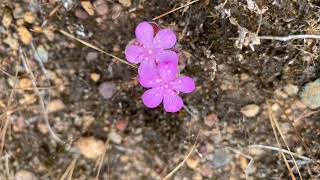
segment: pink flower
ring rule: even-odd
[[[166,59],[170,59],[176,64],[178,64],[178,57],[177,53],[173,51],[168,49],[172,48],[176,43],[176,37],[175,33],[171,30],[167,28],[159,30],[156,34],[154,29],[152,25],[147,22],[142,22],[136,27],[135,32],[136,36],[136,40],[129,44],[125,51],[125,55],[127,60],[133,64],[137,64],[141,63],[140,67],[141,66],[145,66],[146,63],[151,64],[158,63]],[[140,75],[140,69],[139,72]]]
[[[142,99],[143,103],[149,108],[155,108],[163,102],[164,107],[165,111],[170,112],[176,112],[180,110],[183,106],[183,101],[179,95],[180,91],[182,93],[190,93],[195,90],[195,83],[192,78],[185,76],[177,77],[178,73],[178,69],[176,64],[171,61],[162,61],[156,67],[151,64],[147,64],[143,69],[143,74],[139,74],[139,81],[142,86],[146,88],[152,88],[144,92]]]

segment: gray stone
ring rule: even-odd
[[[312,109],[315,109],[320,107],[320,79],[315,80],[317,81],[307,83],[303,88],[302,92],[300,94],[301,101],[307,106]]]
[[[218,151],[217,149],[213,155],[212,159],[212,163],[213,167],[218,168],[222,167],[230,163],[230,162],[232,158],[232,157],[228,152],[228,151],[222,149],[218,149]]]
[[[102,82],[104,83],[100,84],[99,89],[100,94],[102,95],[104,99],[109,99],[113,96],[117,89],[116,90],[116,86],[115,83],[111,82],[112,81],[108,81],[106,82]]]

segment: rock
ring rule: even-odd
[[[128,121],[123,119],[119,120],[116,122],[116,129],[120,131],[124,131],[127,127],[128,125]]]
[[[297,95],[297,94],[299,90],[298,86],[292,84],[288,84],[284,87],[284,91],[290,96],[294,96]]]
[[[254,117],[259,113],[260,109],[261,108],[257,105],[253,104],[248,104],[250,105],[247,105],[242,108],[241,109],[241,113],[247,117]]]
[[[15,180],[36,180],[36,178],[32,172],[24,170],[22,170],[18,171],[15,175]]]
[[[320,79],[318,79],[313,82],[310,82],[306,84],[303,88],[302,92],[300,94],[301,101],[307,106],[312,109],[315,109],[320,107]]]
[[[40,44],[37,48],[35,53],[34,54],[34,58],[39,62],[46,63],[48,60],[48,53],[45,48],[41,45]]]
[[[19,86],[18,87],[22,89],[24,89],[32,87],[32,81],[30,79],[26,78],[23,78],[19,80]]]
[[[118,4],[114,4],[116,5],[113,5],[112,10],[112,19],[114,20],[118,18],[121,14],[122,10],[122,6]]]
[[[9,47],[13,50],[18,50],[19,48],[19,44],[18,40],[14,38],[10,35],[5,39],[4,40],[3,42],[8,45],[9,45]]]
[[[87,19],[88,17],[88,15],[86,11],[80,8],[77,8],[75,11],[75,16],[79,18],[80,19]]]
[[[111,141],[117,144],[121,144],[122,140],[122,138],[119,134],[114,131],[112,131],[109,133],[109,137]]]
[[[89,115],[85,115],[83,118],[83,129],[85,130],[89,128],[94,121],[95,119],[93,116]]]
[[[6,31],[4,27],[2,26],[0,26],[0,35],[2,33],[6,33]]]
[[[89,159],[95,160],[96,159],[104,153],[105,149],[105,147],[104,142],[93,137],[82,137],[76,142],[76,146],[79,150],[81,154],[85,157]]]
[[[197,173],[193,175],[192,178],[194,180],[201,180],[204,178],[200,175],[202,174]]]
[[[187,166],[192,169],[194,170],[198,167],[200,160],[199,162],[199,158],[196,157],[198,156],[190,156],[186,161]]]
[[[62,0],[63,5],[66,10],[72,10],[70,9],[74,6],[75,2],[74,0]]]
[[[18,116],[15,121],[15,122],[12,123],[13,126],[12,127],[13,131],[17,132],[21,132],[25,127],[25,120],[23,116]]]
[[[204,118],[204,123],[209,127],[213,127],[214,124],[218,122],[218,116],[216,114],[212,113],[213,114],[210,114]]]
[[[211,166],[209,166],[211,165],[207,163],[202,165],[201,164],[200,171],[201,175],[205,177],[210,177],[208,178],[212,177],[213,171]]]
[[[35,22],[36,18],[35,14],[31,12],[26,12],[24,15],[24,21],[30,24],[33,24]]]
[[[19,104],[24,105],[30,105],[36,102],[38,97],[36,96],[38,95],[25,93],[24,92],[23,96],[24,97],[19,99]]]
[[[97,59],[98,55],[98,53],[94,52],[89,52],[86,57],[87,62],[88,61],[92,61]]]
[[[15,4],[15,6],[13,12],[13,17],[16,19],[22,18],[23,16],[23,10],[21,6],[19,5],[21,4]]]
[[[48,107],[48,113],[51,113],[60,111],[64,109],[65,109],[65,105],[62,100],[58,99],[54,100],[53,100],[49,103],[47,109]]]
[[[118,0],[120,4],[121,4],[125,7],[130,7],[132,3],[131,4],[131,0]]]
[[[26,45],[29,45],[30,44],[32,40],[32,36],[30,32],[28,31],[26,27],[22,26],[21,26],[19,27],[18,27],[17,31],[21,41]]]
[[[43,32],[48,39],[49,41],[53,41],[55,36],[54,32],[48,28],[49,29],[44,29]]]
[[[94,2],[93,5],[95,8],[95,9],[99,15],[104,15],[108,14],[109,10],[109,8],[107,4],[104,0],[98,0]]]
[[[216,150],[214,154],[213,153],[212,164],[215,168],[219,168],[224,166],[230,163],[230,162],[232,158],[232,156],[226,151],[221,149],[217,149],[219,150]]]
[[[272,111],[277,112],[281,109],[280,105],[278,103],[274,103],[273,105],[272,103],[271,109]]]
[[[5,28],[9,28],[9,27],[11,24],[13,19],[10,13],[11,12],[6,12],[3,16],[2,20],[2,24]]]
[[[284,99],[288,98],[288,94],[287,94],[280,89],[277,89],[274,91],[275,97],[282,99]]]
[[[49,131],[47,127],[44,123],[40,122],[37,123],[37,128],[40,133],[44,135],[48,134]]]
[[[90,79],[94,81],[95,82],[97,82],[100,78],[101,77],[100,74],[95,73],[91,73],[90,75]]]
[[[100,83],[99,90],[100,94],[102,95],[104,99],[109,99],[113,96],[117,89],[115,83],[114,83],[110,81],[106,82],[105,82],[101,84]]]
[[[86,12],[91,16],[95,15],[94,14],[94,10],[93,6],[90,1],[81,1],[81,5]]]

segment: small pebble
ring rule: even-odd
[[[261,108],[257,105],[253,104],[248,104],[250,105],[247,105],[242,108],[241,109],[241,113],[247,117],[254,117],[259,113],[260,109]]]
[[[212,164],[215,168],[219,168],[224,166],[230,163],[230,162],[232,158],[230,154],[226,151],[221,149],[217,149],[219,150],[216,150],[214,154],[213,153]]]
[[[122,120],[118,120],[116,123],[116,126],[117,130],[122,131],[123,131],[127,128],[128,124],[128,121],[123,119]]]
[[[114,20],[118,18],[121,14],[122,10],[122,6],[118,4],[115,4],[112,8],[112,19]]]
[[[23,98],[19,99],[19,104],[24,105],[30,105],[36,102],[37,100],[37,96],[35,94],[31,94],[25,93],[23,94]]]
[[[48,29],[44,29],[43,31],[45,35],[48,39],[49,41],[53,41],[55,36],[54,32],[52,30]]]
[[[117,144],[121,144],[122,140],[122,138],[119,134],[114,131],[112,131],[109,133],[109,137],[111,141]]]
[[[15,180],[36,180],[36,178],[32,172],[24,170],[22,170],[18,171],[15,175]]]
[[[5,39],[3,41],[4,43],[8,45],[9,45],[9,47],[13,50],[18,50],[19,48],[19,44],[18,40],[14,38],[10,35]]]
[[[21,27],[18,27],[17,31],[21,41],[26,45],[29,45],[30,44],[32,40],[32,36],[30,32],[29,33],[28,29],[23,26],[19,26]]]
[[[66,107],[62,100],[58,99],[54,100],[53,100],[49,103],[47,109],[48,107],[48,113],[51,113],[60,111],[66,108]]]
[[[108,4],[103,0],[98,0],[94,2],[93,5],[95,8],[95,9],[99,15],[104,15],[108,14],[109,10]]]
[[[13,17],[12,19],[12,17],[10,13],[11,12],[6,12],[3,16],[2,20],[2,24],[5,28],[9,28],[10,24],[11,25]]]
[[[117,89],[115,83],[111,82],[112,81],[106,81],[108,82],[103,82],[101,85],[100,83],[99,90],[100,93],[104,99],[110,99],[115,93]]]
[[[218,116],[216,114],[212,113],[213,114],[210,114],[204,118],[204,123],[209,127],[213,127],[214,124],[218,122]]]
[[[64,8],[67,10],[71,10],[72,6],[73,7],[75,3],[73,0],[62,0]]]
[[[45,48],[41,45],[40,44],[37,48],[35,53],[34,54],[34,58],[39,62],[41,62],[46,63],[48,60],[48,53]]]
[[[94,10],[93,6],[90,1],[81,1],[81,5],[86,12],[91,16],[95,15],[94,14]]]
[[[13,124],[12,122],[13,127],[12,127],[15,132],[19,132],[23,130],[25,126],[25,120],[23,116],[19,116]]]
[[[32,87],[32,81],[30,79],[26,78],[22,78],[21,80],[20,78],[19,84],[19,88],[24,89]]]
[[[105,147],[104,142],[93,137],[81,137],[76,143],[76,147],[79,149],[81,154],[85,157],[89,159],[95,160],[96,159],[104,153]]]
[[[90,75],[90,79],[94,81],[95,82],[97,82],[100,78],[101,77],[100,74],[95,73],[91,73]]]
[[[16,25],[19,26],[24,26],[25,22],[24,19],[20,18],[22,19],[17,19],[16,21]]]
[[[198,156],[190,156],[186,161],[187,166],[192,169],[194,170],[198,167],[200,160],[199,162],[199,158],[196,157]]]
[[[119,3],[123,5],[125,7],[130,7],[131,5],[131,0],[119,0]]]
[[[201,175],[205,177],[210,177],[208,178],[212,177],[213,171],[212,167],[210,165],[206,163],[206,164],[201,165],[200,170]]]
[[[15,7],[13,11],[13,17],[16,19],[24,17],[23,16],[23,10],[21,6],[19,5],[21,4],[15,4]]]
[[[297,94],[299,90],[298,86],[292,84],[288,84],[284,87],[284,91],[290,96],[294,96],[297,95]]]
[[[35,22],[36,18],[35,14],[31,12],[26,12],[24,15],[24,21],[30,24],[33,24]]]
[[[87,19],[89,17],[86,11],[81,8],[77,8],[75,11],[75,16],[81,19]]]
[[[45,135],[48,134],[49,131],[47,127],[44,123],[39,122],[37,125],[37,128],[41,134]]]
[[[83,118],[83,129],[88,129],[94,121],[95,119],[93,116],[89,115],[85,115]]]
[[[300,94],[301,101],[307,106],[312,109],[315,109],[320,107],[320,79],[315,80],[317,81],[310,82],[306,84],[303,88],[302,92]]]
[[[202,174],[197,173],[193,175],[192,178],[194,180],[201,180],[204,178],[200,175]]]
[[[92,61],[97,59],[98,55],[98,53],[94,52],[89,52],[86,57],[87,62],[88,61]]]
[[[271,107],[272,111],[277,112],[281,109],[280,105],[278,103],[274,103],[274,105],[273,103]]]
[[[283,91],[280,89],[276,89],[274,92],[274,93],[277,98],[281,98],[284,99],[288,98],[288,94],[287,94]]]

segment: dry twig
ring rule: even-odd
[[[268,103],[268,110],[269,120],[270,120],[273,131],[274,134],[278,144],[279,148],[281,148],[281,144],[278,135],[279,132],[281,138],[285,144],[289,152],[290,150],[290,149],[285,139],[277,122],[276,118],[275,118],[273,113],[271,109],[271,107]],[[293,173],[291,168],[285,156],[283,151],[280,151],[283,159],[285,163],[290,175],[293,180],[296,180],[296,178]],[[301,180],[302,180],[302,177],[297,164],[293,156],[290,153],[290,155],[293,160],[299,174]],[[278,130],[278,134],[277,132]]]
[[[36,93],[39,98],[40,105],[42,110],[43,117],[49,132],[54,139],[56,141],[60,143],[64,143],[65,142],[61,140],[52,129],[50,124],[49,122],[48,115],[48,111],[46,105],[44,101],[44,99],[39,90],[37,87],[37,84],[36,79],[31,69],[30,68],[29,62],[28,62],[26,57],[25,59],[25,56],[21,47],[19,49],[19,54],[25,68],[27,73],[29,73],[31,77],[31,81],[34,88],[35,93]]]
[[[117,60],[123,63],[132,67],[137,68],[137,66],[129,63],[127,61],[120,58],[112,54],[108,53],[101,49],[93,45],[78,38],[77,38],[74,36],[70,34],[63,30],[58,30],[60,33],[64,35],[81,43],[91,48],[96,50],[113,58],[116,60]]]
[[[303,39],[320,39],[320,35],[304,34],[299,34],[301,35],[297,35],[281,36],[257,36],[261,39],[266,40],[273,40],[284,41],[284,42],[292,40]]]
[[[78,158],[74,158],[76,159],[73,159],[71,163],[70,163],[68,167],[64,173],[61,177],[60,180],[72,180],[72,177],[76,163],[76,162]]]
[[[192,1],[184,5],[177,8],[171,10],[158,16],[153,18],[152,20],[154,21],[159,19],[165,16],[174,12],[190,5],[199,1],[201,0],[195,0],[193,1]]]
[[[198,138],[200,133],[200,129],[198,133],[199,134],[197,134],[195,142],[191,148],[189,152],[185,157],[182,162],[179,163],[170,173],[165,176],[162,180],[166,180],[170,178],[174,173],[180,169],[189,158],[192,154],[194,151],[196,147]]]

